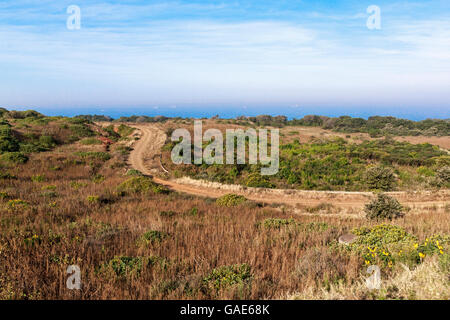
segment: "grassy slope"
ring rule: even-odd
[[[375,225],[374,223],[358,219],[344,219],[331,214],[327,216],[300,216],[292,214],[286,209],[269,207],[248,202],[232,207],[221,206],[212,200],[155,191],[153,183],[139,183],[142,178],[126,175],[126,150],[120,140],[107,150],[104,145],[75,143],[64,140],[49,151],[28,153],[29,161],[23,164],[1,163],[0,196],[0,299],[92,299],[115,298],[127,299],[210,298],[247,298],[251,299],[295,297],[321,297],[325,292],[336,293],[345,298],[386,298],[388,291],[397,293],[395,298],[441,298],[449,291],[445,284],[425,280],[405,291],[404,270],[399,263],[390,268],[383,268],[383,279],[389,279],[389,287],[377,293],[370,292],[361,285],[365,270],[364,260],[360,254],[340,248],[336,243],[337,236],[356,227]],[[422,243],[433,234],[449,234],[449,212],[438,212],[431,208],[420,214],[403,218],[392,223],[401,227],[418,237],[417,241]],[[442,278],[448,271],[448,243],[444,243],[444,254],[431,254],[418,264],[417,274],[423,274],[425,269]],[[78,264],[82,271],[83,291],[66,290],[67,266]],[[284,219],[293,218],[297,227],[272,228],[271,218]],[[32,125],[37,135],[47,129],[48,125]],[[20,121],[11,121],[13,130],[23,133]],[[249,268],[222,268],[235,264],[246,264]],[[93,131],[103,133],[102,129],[93,127]],[[122,184],[131,178],[134,183]],[[135,193],[125,187],[132,185]]]

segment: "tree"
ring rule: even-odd
[[[369,189],[373,190],[377,190],[388,191],[392,190],[395,183],[395,175],[392,169],[387,167],[375,166],[377,167],[372,167],[368,169],[365,175],[365,181]]]
[[[392,219],[401,217],[404,215],[403,210],[404,210],[401,204],[394,198],[387,195],[381,193],[377,195],[377,198],[373,199],[370,203],[366,204],[364,210],[366,214],[366,218],[373,220],[386,219],[392,220]]]

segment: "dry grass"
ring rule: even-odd
[[[117,186],[127,179],[126,157],[112,151],[113,157],[109,161],[91,160],[80,161],[73,153],[80,149],[98,151],[98,146],[69,145],[50,152],[33,155],[27,164],[16,166],[3,166],[1,170],[17,176],[17,180],[0,180],[0,191],[9,195],[0,201],[0,299],[279,299],[293,296],[297,298],[348,298],[361,299],[383,297],[369,294],[360,284],[365,268],[359,256],[336,248],[336,239],[353,228],[373,224],[350,214],[346,217],[325,213],[337,209],[329,206],[309,209],[323,214],[298,215],[290,208],[279,209],[250,201],[235,207],[220,207],[211,199],[176,194],[139,194],[121,195],[116,193]],[[448,279],[434,260],[430,259],[412,271],[400,271],[390,274],[386,286],[396,286],[398,297],[431,299],[448,298]],[[435,233],[449,234],[449,212],[431,210],[408,215],[394,222],[422,239]],[[251,280],[217,291],[213,290],[202,281],[214,268],[245,263],[251,267]],[[139,271],[121,276],[108,269],[107,264],[116,256],[139,257],[159,257],[154,264],[143,264]],[[269,218],[294,219],[305,226],[312,222],[328,224],[326,229],[264,228],[260,223]],[[73,291],[66,289],[67,267],[73,264],[79,265],[82,272],[82,291]],[[159,240],[143,243],[139,240],[146,231],[160,231],[166,235]],[[8,203],[12,198],[26,201],[26,205],[11,208]],[[31,178],[37,175],[44,177],[43,182],[33,182]],[[411,290],[416,291],[414,296],[408,295]]]

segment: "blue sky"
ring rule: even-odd
[[[51,1],[9,0],[0,2],[0,106],[18,109],[33,108],[54,114],[101,113],[115,115],[137,114],[195,115],[284,114],[294,117],[312,113],[332,115],[350,114],[360,116],[387,114],[416,119],[431,117],[450,118],[450,0],[395,1],[366,0],[332,1],[319,0],[237,1]],[[81,30],[68,30],[66,26],[68,5],[78,5],[81,9]],[[369,30],[366,26],[368,5],[378,5],[381,10],[381,30]]]

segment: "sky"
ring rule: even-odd
[[[137,114],[178,116],[230,116],[267,114],[300,117],[307,114],[368,116],[373,115],[391,115],[415,120],[429,118],[450,118],[450,0],[405,1],[401,0],[300,0],[158,1],[30,0],[0,1],[0,107],[19,110],[34,109],[50,114],[72,115],[89,113],[106,114],[114,116]],[[77,5],[81,11],[80,29],[69,29],[66,24],[71,15],[67,10],[70,5]],[[372,14],[366,11],[371,4],[380,8],[381,29],[369,29],[366,22]]]

